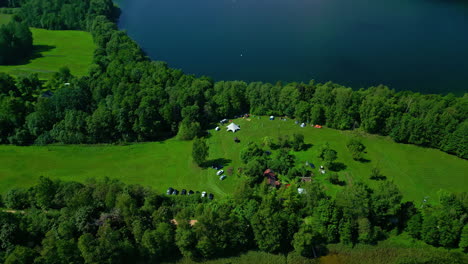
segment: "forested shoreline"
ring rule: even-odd
[[[397,92],[384,86],[356,90],[332,83],[281,83],[273,84],[257,82],[227,81],[215,82],[207,77],[196,77],[168,67],[165,62],[151,61],[134,41],[115,26],[116,12],[111,1],[80,1],[74,0],[58,1],[53,5],[46,5],[44,0],[25,1],[18,13],[20,19],[32,26],[54,29],[85,29],[91,32],[97,45],[93,63],[87,76],[79,78],[72,76],[67,69],[63,69],[42,86],[35,76],[13,78],[4,74],[0,75],[0,143],[21,145],[59,143],[72,144],[130,142],[160,140],[177,134],[180,127],[181,138],[190,139],[202,133],[202,128],[217,120],[246,113],[295,117],[298,121],[319,124],[338,129],[360,129],[368,133],[386,135],[398,142],[437,148],[465,159],[468,157],[467,147],[468,121],[468,98],[466,94],[462,97],[451,95],[426,95],[407,91]],[[64,10],[78,10],[67,16],[61,15]],[[54,23],[37,24],[46,18]]]

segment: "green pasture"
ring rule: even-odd
[[[95,49],[91,34],[83,31],[63,30],[48,30],[35,28],[31,28],[33,36],[34,53],[30,59],[19,65],[0,65],[0,72],[5,72],[9,74],[17,76],[26,75],[33,73],[37,73],[41,79],[47,79],[61,67],[66,66],[70,68],[72,74],[76,76],[82,76],[87,74],[89,65],[92,63],[93,53]],[[11,15],[4,14],[0,14],[0,25],[6,23],[10,20]]]
[[[233,174],[223,181],[219,180],[212,168],[200,169],[192,162],[191,155],[192,142],[172,139],[161,142],[142,143],[125,146],[102,145],[34,146],[25,147],[9,146],[0,146],[0,194],[13,187],[26,187],[32,185],[40,175],[56,179],[83,181],[88,178],[98,178],[109,177],[118,179],[128,183],[150,186],[159,191],[163,192],[169,187],[211,192],[217,195],[224,195],[233,191],[240,180],[236,171],[241,165],[239,152],[250,141],[261,142],[263,137],[268,136],[275,138],[280,135],[291,135],[298,132],[304,134],[306,143],[312,144],[308,150],[295,153],[299,165],[308,161],[314,163],[317,168],[320,164],[316,157],[318,146],[326,142],[338,152],[338,161],[347,167],[338,172],[340,178],[350,184],[360,179],[373,186],[377,182],[368,179],[373,167],[378,167],[386,178],[395,182],[404,194],[405,199],[420,202],[426,195],[430,201],[437,203],[437,191],[443,189],[456,192],[467,191],[468,187],[466,173],[468,169],[467,161],[434,149],[424,148],[412,145],[398,144],[386,137],[356,133],[349,131],[341,131],[325,128],[319,129],[308,126],[302,129],[291,120],[284,121],[278,120],[270,121],[265,117],[254,117],[249,120],[239,119],[233,121],[241,126],[241,130],[235,133],[225,131],[224,127],[219,131],[209,130],[210,160],[225,159],[225,171],[232,166]],[[360,137],[367,148],[365,156],[368,162],[357,162],[352,159],[345,146],[348,139],[354,136]],[[332,185],[325,180],[327,174],[323,175],[314,169],[315,178],[324,183],[328,191],[332,194],[343,187]],[[236,144],[233,137],[238,137],[241,142]]]

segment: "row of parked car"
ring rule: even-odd
[[[179,191],[176,189],[171,188],[173,187],[169,187],[166,193],[168,195],[179,195]],[[192,195],[196,193],[198,194],[201,192],[195,192],[192,190],[187,191],[186,189],[182,189],[180,193],[182,195]],[[214,197],[215,196],[211,193],[207,195],[207,192],[203,191],[201,194],[201,197],[204,198],[208,197],[211,201]]]
[[[220,176],[219,179],[222,180],[226,179],[227,177],[228,176],[224,175],[223,176],[224,170],[222,170],[223,166],[219,165],[212,165],[212,168],[218,170],[216,174],[218,175],[216,176]]]

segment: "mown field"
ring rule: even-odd
[[[80,76],[87,74],[89,66],[92,62],[93,54],[95,47],[90,33],[82,31],[58,30],[50,30],[31,28],[33,36],[34,53],[30,59],[19,65],[0,65],[0,72],[5,72],[12,75],[18,76],[23,75],[27,75],[31,73],[37,73],[41,79],[46,79],[52,76],[53,73],[58,71],[59,68],[65,66],[69,67],[73,75]],[[0,14],[0,25],[8,22],[12,15]]]
[[[65,146],[31,146],[27,147],[7,146],[0,146],[0,192],[3,193],[12,187],[26,187],[31,185],[42,175],[57,179],[83,181],[89,178],[100,178],[107,177],[116,178],[128,183],[150,186],[163,193],[169,187],[211,192],[217,195],[224,195],[233,191],[240,179],[236,176],[237,168],[242,166],[240,159],[240,150],[250,141],[261,142],[263,137],[268,136],[275,138],[279,135],[290,135],[299,132],[304,134],[306,143],[313,145],[308,150],[295,153],[298,163],[308,161],[320,166],[316,156],[318,146],[326,142],[338,152],[338,161],[347,167],[339,172],[340,178],[350,183],[357,180],[363,180],[373,186],[376,182],[368,179],[373,167],[377,166],[388,179],[393,181],[400,187],[405,199],[420,202],[426,195],[430,201],[437,203],[437,191],[443,189],[456,192],[468,191],[468,184],[466,174],[468,170],[468,161],[456,157],[437,150],[396,143],[385,137],[370,135],[359,135],[368,150],[364,157],[370,161],[364,163],[353,161],[345,146],[348,138],[357,135],[349,131],[340,131],[326,128],[320,129],[311,127],[301,128],[291,120],[285,121],[276,120],[270,121],[264,116],[260,119],[253,118],[248,121],[243,119],[235,120],[242,128],[236,133],[226,132],[224,128],[220,131],[210,130],[211,135],[208,140],[210,148],[210,160],[223,159],[229,164],[225,168],[233,167],[234,175],[230,176],[224,181],[220,181],[212,168],[202,169],[193,164],[191,157],[191,142],[170,139],[162,142],[141,143],[124,146],[101,145]],[[325,180],[326,176],[314,171],[317,180],[323,182],[331,194],[344,187],[332,185]],[[238,137],[241,142],[235,143],[233,137]]]

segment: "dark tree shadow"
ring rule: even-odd
[[[360,159],[356,161],[358,161],[362,163],[367,163],[371,162],[371,160],[363,158]]]
[[[201,165],[202,168],[210,168],[214,166],[218,167],[225,167],[232,162],[232,160],[223,158],[217,158],[219,159],[215,159],[209,160],[207,161],[202,164]]]
[[[345,170],[347,167],[344,163],[340,162],[334,162],[330,167],[329,169],[332,171],[337,172],[343,170]]]
[[[387,178],[387,177],[383,175],[380,175],[376,176],[371,176],[370,179],[373,180],[386,180]]]
[[[301,150],[301,151],[305,151],[313,147],[313,144],[305,143],[307,144],[304,144]]]
[[[33,48],[31,55],[24,58],[20,59],[15,63],[9,65],[22,65],[29,64],[32,60],[43,57],[42,53],[45,52],[52,50],[56,48],[56,46],[46,45],[34,45]]]

